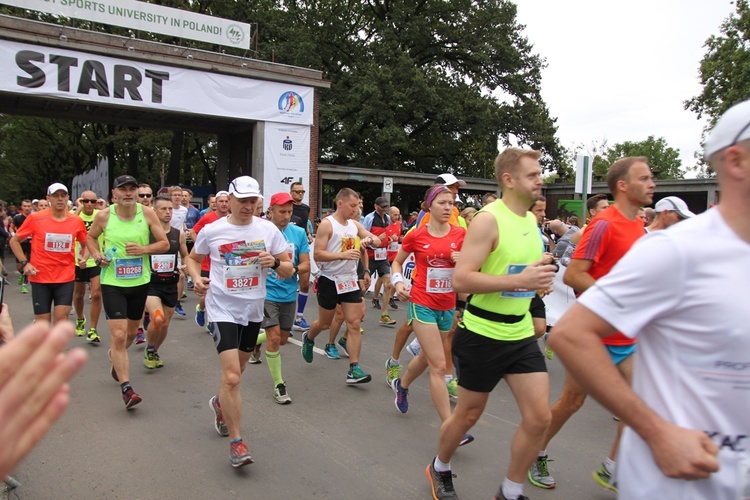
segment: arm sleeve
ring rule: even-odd
[[[587,227],[573,255],[573,259],[588,260],[595,262],[598,260],[600,249],[607,247],[609,221],[604,220],[600,220]]]

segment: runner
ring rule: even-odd
[[[300,182],[293,182],[290,186],[290,194],[293,200],[293,215],[292,222],[306,232],[309,244],[312,244],[312,236],[308,229],[308,225],[310,212],[310,208],[307,204],[303,203],[305,192],[304,185]],[[309,330],[309,325],[304,318],[303,314],[305,309],[308,297],[310,285],[310,273],[299,273],[299,291],[297,301],[297,311],[295,316],[294,329],[300,331]]]
[[[255,356],[259,360],[260,356],[259,349],[261,341],[266,340],[266,359],[274,384],[273,397],[278,404],[290,404],[291,399],[287,392],[287,388],[281,372],[281,356],[279,347],[286,344],[294,321],[297,293],[297,276],[305,272],[309,273],[310,265],[308,240],[304,230],[291,223],[293,201],[289,193],[277,193],[272,196],[270,202],[271,221],[281,232],[287,243],[287,251],[294,266],[294,275],[289,279],[279,279],[275,271],[271,271],[266,282],[267,292],[264,308],[264,318],[261,326],[265,329],[265,339],[263,333],[260,334]]]
[[[717,176],[722,199],[717,207],[666,230],[653,233],[638,241],[607,275],[598,280],[560,320],[551,334],[551,342],[568,370],[587,391],[628,425],[622,440],[617,471],[619,498],[626,500],[647,498],[744,499],[750,495],[750,453],[748,449],[750,402],[747,389],[750,346],[743,307],[750,301],[746,275],[742,270],[750,258],[750,177],[747,170],[750,163],[750,100],[731,107],[716,123],[705,142],[705,158]],[[639,358],[635,365],[632,391],[600,344],[604,340],[618,331],[639,341]]]
[[[378,295],[374,295],[372,301],[373,307],[380,310],[381,314],[379,322],[381,326],[393,327],[396,323],[388,314],[388,309],[394,290],[389,278],[391,272],[388,256],[388,246],[392,235],[388,233],[388,228],[391,224],[391,220],[388,214],[390,204],[385,197],[377,197],[374,203],[375,210],[365,217],[363,227],[381,239],[381,245],[373,248],[368,247],[367,251],[369,262],[369,273],[371,278],[377,272],[377,280],[381,282],[384,288],[383,303],[379,302]]]
[[[86,245],[76,245],[76,249],[78,261],[78,266],[75,270],[75,278],[73,302],[76,313],[75,333],[78,337],[86,334],[88,343],[100,343],[100,338],[97,331],[98,322],[102,306],[100,279],[101,268],[96,265],[95,261],[90,255]],[[94,191],[88,190],[82,193],[80,198],[76,202],[76,213],[83,221],[88,232],[98,211],[96,207],[97,196]],[[90,307],[89,311],[90,327],[87,335],[85,329],[88,320],[84,314],[84,300],[87,289],[87,282],[90,287]]]
[[[21,202],[20,208],[20,212],[13,217],[11,227],[11,234],[15,234],[19,230],[26,219],[32,212],[32,204],[31,200],[26,199]],[[22,260],[16,259],[16,267],[19,274],[18,283],[22,294],[27,294],[28,277],[24,273],[21,264]],[[31,243],[30,239],[21,240],[21,246],[23,254],[27,256],[31,255]],[[10,247],[10,239],[8,243]]]
[[[32,298],[35,321],[41,320],[51,322],[52,310],[55,324],[67,319],[72,305],[76,262],[74,241],[86,243],[86,229],[80,217],[70,213],[67,208],[67,202],[69,198],[67,187],[60,183],[53,183],[48,187],[47,196],[52,208],[30,214],[10,240],[10,247],[19,262],[22,271],[32,284]],[[31,238],[31,251],[30,256],[25,255],[21,241]]]
[[[158,352],[160,347],[166,338],[168,329],[177,301],[177,284],[182,270],[178,267],[178,253],[184,263],[188,255],[185,234],[170,226],[171,215],[173,210],[171,199],[165,196],[158,196],[154,201],[154,210],[162,228],[166,234],[169,244],[169,249],[163,253],[150,255],[150,262],[151,278],[145,307],[152,321],[149,321],[147,329],[147,345],[144,351],[144,365],[147,369],[162,368],[164,364]],[[152,234],[149,242],[154,243],[155,239]]]
[[[111,375],[115,381],[119,382],[125,407],[129,409],[141,402],[142,398],[134,391],[130,382],[129,363],[127,349],[134,341],[139,322],[143,314],[148,292],[150,279],[148,255],[162,253],[168,250],[169,243],[160,223],[153,210],[136,202],[138,185],[136,179],[129,175],[123,175],[114,179],[112,193],[113,204],[96,214],[88,233],[87,244],[89,251],[102,270],[100,277],[103,303],[111,336],[111,348],[108,354],[112,364]],[[102,252],[99,242],[100,235],[104,236],[106,251]],[[155,242],[149,243],[152,234]]]
[[[179,186],[173,186],[168,189],[169,196],[173,204],[173,213],[170,225],[184,234],[187,230],[186,221],[188,210],[183,204],[183,189]],[[185,286],[185,278],[181,274],[178,285],[178,299],[175,308],[175,313],[183,318],[186,314],[183,309],[180,302],[183,297]]]
[[[445,383],[446,363],[443,341],[452,327],[457,296],[452,287],[453,271],[467,230],[448,224],[455,202],[455,197],[447,187],[439,185],[428,190],[422,209],[430,212],[430,220],[426,225],[408,233],[392,265],[392,281],[400,300],[408,302],[408,321],[412,326],[422,348],[420,354],[410,362],[405,373],[390,384],[396,396],[395,405],[402,414],[408,411],[408,394],[411,383],[429,367],[430,373],[430,390],[433,402],[442,421],[450,416],[451,411],[449,394]],[[420,271],[413,282],[411,289],[407,291],[402,273],[402,265],[412,251]]]
[[[542,254],[535,217],[527,210],[541,193],[542,182],[539,162],[540,152],[521,148],[508,148],[495,159],[496,178],[502,191],[502,198],[488,205],[475,216],[467,233],[453,277],[454,291],[472,294],[453,342],[453,352],[459,372],[459,397],[454,411],[441,427],[438,454],[425,470],[435,499],[458,498],[453,486],[450,459],[465,435],[481,416],[491,392],[501,379],[505,378],[517,402],[521,415],[521,422],[511,443],[510,463],[505,478],[496,495],[496,499],[523,499],[523,481],[549,423],[549,384],[545,361],[537,345],[529,309],[534,290],[551,288],[556,268],[549,264],[551,256]]]
[[[149,184],[145,183],[141,183],[138,187],[138,202],[144,206],[152,208],[153,196],[153,192]],[[145,331],[147,328],[150,320],[148,312],[144,311],[144,314],[139,324],[136,335],[135,344],[142,344],[146,342]]]
[[[222,375],[220,393],[212,397],[209,404],[214,414],[214,427],[220,435],[230,437],[230,461],[233,467],[240,467],[254,462],[240,433],[242,402],[240,387],[241,376],[255,347],[263,315],[267,269],[275,270],[280,279],[288,279],[293,275],[294,269],[287,253],[287,244],[281,232],[270,222],[253,216],[262,199],[258,182],[250,176],[241,176],[231,182],[228,189],[231,215],[204,227],[199,233],[194,247],[187,260],[188,269],[195,285],[194,291],[198,296],[206,295],[206,317],[213,325],[213,337],[219,357]],[[211,257],[210,278],[202,277],[200,263],[206,255]]]
[[[357,261],[360,257],[361,245],[365,246],[373,244],[380,247],[380,240],[373,234],[365,230],[360,223],[350,219],[357,211],[359,204],[359,198],[356,192],[348,188],[342,188],[336,196],[336,212],[321,221],[314,244],[314,259],[320,269],[321,275],[318,279],[318,290],[317,295],[319,307],[318,319],[311,325],[309,332],[303,334],[302,357],[310,364],[313,360],[314,339],[320,332],[330,327],[337,304],[341,304],[347,328],[346,332],[347,346],[350,362],[346,384],[368,383],[372,378],[359,367],[359,358],[361,351],[361,336],[360,327],[363,298],[357,282]]]

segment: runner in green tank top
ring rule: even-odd
[[[115,178],[112,191],[113,205],[97,214],[88,232],[87,246],[95,262],[103,269],[100,276],[103,303],[111,336],[110,358],[112,363],[111,376],[121,384],[122,395],[127,410],[141,402],[140,396],[134,392],[130,383],[127,349],[134,341],[139,322],[143,314],[151,276],[148,255],[166,252],[169,248],[169,242],[154,211],[137,203],[137,181],[132,176],[125,175]],[[106,249],[101,248],[98,239],[100,235],[104,236]],[[149,245],[149,237],[152,233],[155,241]]]

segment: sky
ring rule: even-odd
[[[547,66],[542,73],[542,94],[552,117],[557,117],[558,137],[566,149],[582,143],[587,148],[606,140],[609,147],[624,141],[641,141],[652,135],[665,138],[668,146],[679,150],[683,167],[695,165],[694,153],[699,150],[705,120],[698,120],[696,114],[684,109],[684,101],[700,94],[699,65],[706,52],[704,44],[710,35],[719,35],[721,23],[735,10],[729,0],[632,0],[625,2],[602,0],[514,0],[518,8],[518,22],[526,26],[524,33],[537,54],[545,58]]]

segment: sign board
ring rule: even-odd
[[[593,157],[582,155],[578,155],[576,159],[575,193],[582,194],[584,190],[584,185],[586,188],[586,195],[591,194],[593,163]]]
[[[264,161],[263,184],[264,206],[268,206],[271,196],[276,193],[283,192],[289,193],[292,182],[301,182],[306,192],[303,198],[303,203],[309,203],[310,155],[310,143],[311,131],[310,127],[278,124],[266,122],[265,126],[264,141]]]
[[[393,178],[388,177],[384,177],[383,180],[383,190],[382,188],[383,193],[393,193]]]
[[[251,36],[249,24],[187,11],[134,0],[98,0],[94,1],[78,0],[0,0],[0,3],[29,10],[34,10],[50,14],[128,28],[140,31],[152,32],[226,46],[249,49]]]

